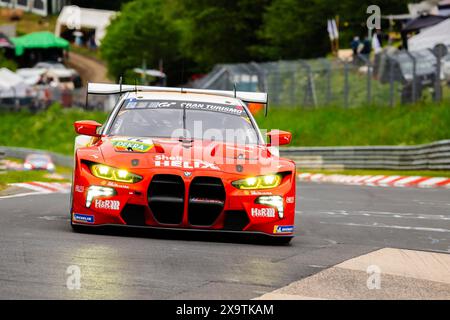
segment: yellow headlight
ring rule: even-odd
[[[142,177],[138,175],[129,172],[123,169],[119,169],[99,164],[94,164],[90,166],[90,168],[93,175],[99,178],[120,182],[129,183],[135,183],[141,181]]]
[[[251,177],[245,179],[239,180],[232,182],[233,186],[239,189],[249,190],[274,188],[280,185],[282,178],[280,174],[275,174],[271,175],[267,175],[263,176]]]

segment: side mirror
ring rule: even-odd
[[[76,121],[74,124],[75,129],[76,133],[80,134],[81,135],[85,135],[95,137],[99,137],[101,136],[97,131],[98,128],[101,127],[101,124],[95,121],[89,120],[83,120],[81,121]]]
[[[269,142],[268,145],[271,146],[277,146],[286,145],[290,143],[292,139],[292,135],[290,132],[278,130],[272,130],[266,134],[269,138]]]

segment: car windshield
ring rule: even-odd
[[[181,137],[204,140],[219,141],[240,144],[258,144],[258,134],[249,116],[243,107],[223,104],[184,101],[138,100],[128,99],[122,106],[115,119],[108,134],[118,136],[177,138]],[[182,114],[185,108],[185,120]]]

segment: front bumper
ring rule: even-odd
[[[193,172],[191,176],[185,177],[182,170],[141,170],[134,173],[145,177],[141,182],[134,184],[117,183],[100,179],[93,176],[87,167],[81,166],[75,172],[72,193],[72,224],[88,226],[122,226],[154,229],[212,231],[237,233],[262,234],[277,237],[292,237],[294,233],[295,199],[295,172],[285,175],[281,184],[276,188],[265,190],[239,190],[232,186],[231,182],[238,179],[235,175],[231,174],[204,172],[200,170]],[[153,206],[151,201],[167,201],[154,191],[161,188],[151,188],[156,176],[170,176],[179,177],[179,190],[184,189],[179,195],[179,205],[163,202]],[[97,186],[114,189],[114,195],[106,197],[95,197],[89,207],[86,203],[88,190],[92,186]],[[222,181],[223,188],[223,200],[212,187],[201,189],[192,181],[204,181],[205,177]],[[257,198],[272,196],[281,197],[283,205],[282,215],[276,206],[257,204]],[[212,194],[216,198],[220,198],[222,202],[215,202],[208,197]],[[171,185],[168,192],[177,187]],[[221,208],[210,209],[221,205]]]

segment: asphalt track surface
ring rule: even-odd
[[[289,246],[261,245],[244,238],[177,233],[119,232],[115,230],[100,234],[81,234],[72,232],[68,220],[68,194],[37,195],[6,199],[0,199],[0,299],[248,299],[257,297],[351,258],[385,247],[402,248],[450,253],[450,190],[402,188],[386,188],[304,183],[298,183],[297,236]],[[81,290],[68,290],[66,283],[68,278],[67,267],[77,265],[81,272]]]

